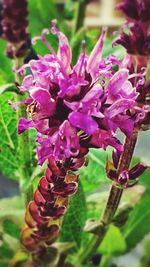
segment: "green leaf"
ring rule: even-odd
[[[89,159],[88,163],[88,167],[84,166],[80,169],[80,175],[81,179],[84,189],[85,192],[90,192],[95,189],[99,188],[102,184],[105,184],[109,182],[106,175],[105,170],[106,152],[101,149],[91,149],[89,153],[88,159]],[[107,154],[110,153],[109,149]]]
[[[148,189],[150,189],[150,171],[148,168],[139,178],[139,182],[142,186],[143,185]]]
[[[13,221],[6,219],[8,220],[4,220],[3,223],[3,228],[4,232],[17,239],[19,239],[20,235],[20,229]]]
[[[17,171],[19,168],[19,166],[17,158],[17,148],[18,144],[17,127],[17,115],[8,104],[8,100],[15,101],[15,94],[13,93],[6,93],[2,95],[0,95],[0,168],[3,173],[3,174],[12,179],[16,180],[18,179],[18,175]]]
[[[100,220],[99,219],[103,211],[105,203],[106,203],[108,196],[108,192],[104,191],[106,192],[97,192],[90,194],[86,197],[87,209],[87,218],[96,220]]]
[[[30,0],[28,1],[29,15],[29,30],[32,36],[35,36],[39,34],[46,26],[47,29],[50,25],[50,21],[53,19],[56,19],[57,15],[56,11],[55,6],[52,0],[37,0],[39,1],[34,0]]]
[[[123,253],[126,249],[126,244],[121,232],[118,227],[115,226],[111,224],[112,225],[110,225],[105,237],[100,246],[99,251],[103,254],[113,255],[117,255]]]
[[[31,34],[32,37],[39,36],[44,28],[50,28],[51,20],[55,19],[59,20],[60,16],[60,13],[58,16],[54,2],[51,0],[30,0],[28,1],[29,7],[29,30]],[[34,47],[34,48],[37,52],[39,54],[43,55],[49,52],[49,51],[44,44],[40,41],[38,41]],[[52,34],[47,37],[47,38],[51,45],[54,49],[57,47],[57,38]]]
[[[123,231],[123,235],[126,241],[127,245],[127,250],[129,250],[133,248],[137,243],[141,241],[146,234],[150,232],[150,208],[149,210],[150,197],[149,192],[146,192],[143,196],[140,201],[135,207],[134,209],[130,214],[128,222],[124,228]]]
[[[80,182],[79,183],[78,190],[76,194],[72,197],[70,198],[68,210],[64,217],[63,223],[62,225],[61,236],[60,240],[64,242],[74,242],[75,244],[75,248],[77,251],[80,246],[82,241],[83,228],[85,223],[86,217],[86,209],[85,198],[82,186]]]
[[[5,259],[11,259],[13,256],[14,252],[13,251],[6,242],[3,242],[0,246],[0,260]]]

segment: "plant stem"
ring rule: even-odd
[[[84,22],[85,14],[86,0],[80,0],[76,2],[75,12],[74,25],[72,33],[72,39],[74,39],[76,40],[72,48],[73,62],[75,63],[79,54],[79,50],[81,46],[81,39],[79,37],[82,33],[82,30]],[[77,39],[79,38],[79,40]]]
[[[85,12],[86,0],[79,0],[78,2],[77,0],[76,6],[75,17],[75,21],[73,31],[72,35],[73,33],[73,37],[79,29],[83,26],[85,16]]]
[[[103,231],[102,231],[91,239],[85,251],[80,256],[80,262],[82,263],[86,263],[86,262],[96,251],[99,246],[103,240],[107,231],[108,226],[111,222],[115,214],[120,202],[123,191],[123,189],[117,186],[118,185],[114,182],[113,181],[110,191],[108,199],[102,216],[101,220],[100,220],[103,225]],[[134,131],[132,136],[129,138],[126,137],[124,145],[124,150],[119,161],[117,171],[118,175],[124,170],[129,168],[129,167],[137,140],[137,131]]]
[[[109,265],[110,259],[111,261],[112,256],[108,255],[103,255],[100,263],[98,266],[101,267],[108,267]]]

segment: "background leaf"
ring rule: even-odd
[[[76,194],[72,197],[70,198],[68,210],[64,217],[61,232],[61,238],[60,236],[61,241],[66,242],[73,242],[75,243],[75,247],[77,250],[80,246],[82,241],[83,228],[85,223],[86,217],[86,209],[85,198],[82,186],[80,182],[79,183],[78,190]]]
[[[91,149],[88,156],[88,164],[87,166],[83,166],[80,170],[80,175],[81,179],[84,189],[85,192],[90,192],[94,190],[99,188],[102,184],[107,184],[109,181],[107,177],[105,172],[105,168],[106,152],[101,149]],[[106,154],[110,154],[111,153],[109,149]]]
[[[141,199],[139,203],[138,203],[130,214],[128,222],[125,226],[123,230],[123,235],[126,241],[127,245],[127,250],[129,250],[135,246],[136,244],[142,240],[144,236],[150,232],[150,208],[149,210],[150,197],[149,192],[146,192]]]
[[[115,226],[111,224],[112,225],[110,225],[105,237],[100,246],[99,251],[103,254],[113,255],[117,255],[125,251],[126,247],[126,244],[121,232],[118,227]]]
[[[11,259],[14,253],[13,251],[6,242],[3,242],[0,246],[0,260],[5,259]],[[6,266],[8,266],[7,264]]]
[[[51,0],[37,0],[39,1],[34,0],[30,0],[28,1],[29,13],[29,31],[33,37],[39,34],[45,27],[48,28],[52,19],[56,19],[58,16],[54,2]]]
[[[4,232],[17,239],[19,239],[20,235],[20,228],[12,221],[8,219],[6,220],[4,220],[3,223],[3,228]]]
[[[17,136],[17,113],[12,110],[11,106],[8,105],[8,100],[10,100],[13,102],[15,98],[15,94],[13,93],[6,93],[2,95],[0,95],[0,170],[2,170],[3,174],[12,179],[16,180],[18,179],[18,175],[17,171],[19,167],[17,156],[18,137]]]
[[[139,176],[139,182],[140,184],[145,186],[149,191],[150,189],[150,171],[148,168],[141,176],[140,178]]]
[[[56,19],[59,21],[60,17],[61,17],[59,13],[59,17],[58,15],[56,7],[53,0],[30,0],[28,1],[29,11],[29,31],[31,35],[31,37],[40,36],[43,29],[46,28],[50,29],[51,24],[51,20]],[[40,41],[36,41],[38,42],[34,45],[35,52],[36,51],[38,54],[43,55],[50,52],[49,51],[45,45]],[[51,34],[47,36],[47,38],[53,48],[55,49],[57,48],[57,44],[58,42],[56,36],[55,36],[52,34]]]

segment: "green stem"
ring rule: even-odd
[[[108,199],[102,216],[100,221],[102,222],[103,226],[103,231],[100,232],[99,235],[93,236],[88,245],[86,248],[86,251],[83,252],[79,259],[81,263],[86,263],[86,262],[96,251],[99,246],[103,240],[107,231],[108,226],[111,222],[115,214],[120,202],[123,191],[123,189],[117,186],[118,185],[114,182],[113,181],[110,191]],[[131,138],[126,138],[125,141],[124,146],[124,150],[120,159],[117,170],[118,174],[119,175],[123,170],[128,169],[132,158],[137,139],[137,131],[135,131],[132,136]]]
[[[112,259],[112,256],[108,255],[103,255],[101,261],[99,265],[99,267],[108,267],[109,265],[110,260]]]
[[[82,30],[84,22],[85,14],[86,0],[78,0],[75,7],[75,12],[74,25],[72,33],[72,37],[73,41],[74,39],[76,40],[73,45],[72,48],[73,59],[73,63],[75,63],[79,54],[79,50],[81,46],[81,40],[78,36],[79,34],[79,37],[82,33]],[[78,37],[79,39],[80,41],[78,41]]]
[[[73,30],[73,34],[72,32],[73,36],[74,36],[83,25],[85,16],[85,12],[86,0],[81,0],[77,1],[76,5],[75,16],[75,20]]]

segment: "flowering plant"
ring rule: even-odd
[[[124,225],[129,220],[128,225],[137,220],[142,208],[137,206],[147,202],[147,192],[141,185],[140,192],[136,194],[138,200],[143,193],[142,199],[129,216],[131,210],[137,201],[128,203],[129,207],[118,208],[124,189],[132,190],[136,193],[136,186],[141,176],[149,166],[138,161],[131,165],[131,161],[138,137],[138,133],[149,128],[149,119],[150,111],[149,102],[148,51],[148,31],[147,2],[144,4],[136,2],[131,6],[134,12],[130,14],[129,8],[130,4],[127,0],[117,6],[126,13],[129,18],[126,27],[130,28],[130,34],[121,32],[118,38],[114,41],[113,45],[122,44],[128,50],[122,60],[112,54],[103,57],[104,42],[106,38],[107,29],[105,27],[93,49],[88,56],[86,50],[86,42],[82,41],[82,50],[75,64],[72,64],[72,57],[73,53],[67,37],[57,26],[56,20],[52,21],[51,31],[43,30],[41,36],[33,38],[33,43],[43,42],[48,52],[43,55],[39,55],[22,65],[22,58],[26,57],[31,45],[27,40],[28,34],[26,29],[27,20],[23,19],[19,30],[15,31],[18,20],[15,11],[12,17],[9,13],[11,5],[15,3],[21,15],[24,6],[27,13],[26,2],[21,7],[18,1],[13,0],[8,3],[4,0],[2,26],[3,36],[7,41],[7,55],[14,60],[14,70],[16,78],[17,93],[13,101],[9,99],[11,113],[17,115],[19,136],[18,143],[19,151],[15,151],[15,147],[2,116],[2,123],[14,154],[22,165],[18,167],[18,175],[20,179],[20,187],[26,199],[25,216],[25,224],[21,228],[21,253],[23,260],[14,254],[11,266],[22,266],[25,261],[25,266],[86,266],[86,264],[104,266],[103,260],[109,253],[112,257],[117,252],[122,253],[134,246],[149,231],[149,227],[145,227],[135,242],[129,242],[130,237],[128,233],[129,228]],[[98,168],[97,176],[101,167],[99,163],[98,153],[104,150],[110,151],[106,159],[106,174],[112,184],[104,209],[98,220],[86,220],[86,212],[85,197],[82,191],[87,189],[82,186],[82,174],[87,167],[87,157],[92,155]],[[73,238],[67,236],[65,229],[72,220],[69,209],[75,209],[75,205],[84,205],[84,210],[79,211],[79,223],[80,234],[84,236],[83,225],[86,233],[83,242],[88,241],[87,249],[75,249],[74,241],[80,247],[81,242],[77,236],[76,224],[73,224]],[[114,234],[119,240],[121,248],[112,246],[110,253],[107,249],[107,245]],[[57,52],[48,40],[48,36],[58,37],[58,45]],[[91,184],[95,166],[91,166],[88,183]],[[140,30],[137,35],[135,24],[144,32],[144,38],[141,42]],[[1,224],[5,228],[10,221],[5,221]],[[121,141],[119,133],[124,136],[125,141]],[[8,31],[11,19],[12,32]],[[36,163],[35,156],[40,167],[35,168]],[[96,254],[98,248],[103,257],[101,261],[101,254]],[[94,236],[90,239],[88,232]],[[76,253],[73,259],[68,258]],[[80,191],[82,197],[78,197]],[[34,133],[29,128],[34,129]],[[34,152],[36,146],[36,156]],[[73,203],[78,200],[77,204]]]

